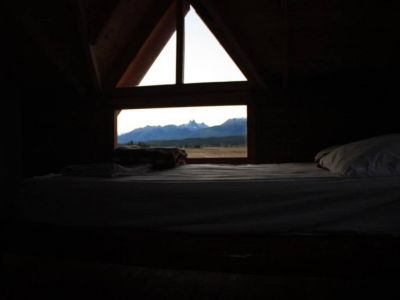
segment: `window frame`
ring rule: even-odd
[[[165,24],[169,24],[169,26],[176,26],[177,35],[176,72],[176,79],[175,84],[169,85],[139,86],[132,86],[124,87],[121,83],[126,82],[129,78],[124,74],[115,88],[111,92],[114,132],[114,149],[117,145],[117,117],[120,110],[127,109],[152,108],[205,106],[238,105],[247,105],[247,157],[239,158],[225,157],[227,158],[196,158],[188,159],[188,163],[229,163],[234,164],[251,163],[255,163],[255,135],[254,104],[259,98],[263,98],[263,92],[264,88],[263,84],[254,83],[254,80],[250,81],[247,75],[248,81],[220,82],[192,83],[184,83],[184,18],[189,9],[190,1],[186,0],[175,0],[173,4],[167,11],[163,18],[159,22],[162,26],[157,26],[149,38],[153,43],[157,43],[158,49],[160,49],[160,40],[156,40],[158,35],[165,42]],[[136,79],[136,84],[138,84],[151,65],[139,70],[139,76],[135,74],[131,64],[128,70]],[[175,15],[175,23],[170,20],[171,14]],[[142,49],[149,49],[149,44],[145,43]],[[146,55],[145,51],[140,51],[139,54]],[[134,61],[141,58],[136,57]]]

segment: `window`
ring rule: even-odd
[[[222,157],[247,159],[253,154],[249,146],[253,145],[251,121],[252,116],[251,107],[252,94],[251,85],[242,71],[203,21],[200,16],[186,0],[176,0],[174,6],[167,11],[159,27],[155,29],[141,50],[128,67],[114,91],[115,127],[115,146],[119,143],[146,146],[176,146],[186,148],[191,158],[217,158]],[[172,125],[178,127],[203,127],[202,132],[186,136],[145,137],[141,139],[137,135],[132,138],[128,138],[129,132],[138,132],[140,127],[151,126],[157,126],[161,128],[167,125]],[[204,112],[209,115],[222,115],[216,110],[229,107],[241,107],[243,114],[238,116],[227,114],[219,124],[209,124],[198,117]],[[237,134],[221,136],[205,135],[207,128],[230,125],[241,124],[245,131]],[[156,123],[147,122],[137,127],[125,128],[125,124],[138,120],[144,116],[148,122],[154,112],[161,113]],[[181,122],[178,117],[166,123],[168,119],[168,112],[172,109],[179,111],[178,116],[188,116],[191,110],[197,110],[197,116]],[[155,45],[159,52],[145,57],[154,56],[152,62],[141,58],[146,49],[153,49],[150,45]],[[211,153],[212,147],[219,148],[218,152]],[[226,151],[229,146],[238,152]],[[206,149],[210,151],[205,154],[200,151]],[[176,22],[172,22],[170,18],[175,18]],[[145,67],[143,61],[149,61]],[[242,60],[241,66],[245,65]]]
[[[220,158],[224,157],[243,158],[247,158],[247,107],[243,105],[231,106],[191,107],[122,110],[118,116],[118,145],[130,145],[133,147],[176,147],[185,149],[189,158]]]
[[[184,69],[182,73],[182,79],[183,83],[218,82],[243,81],[247,80],[235,63],[191,6],[190,7],[185,17],[184,34],[184,51],[183,60]],[[178,65],[176,52],[177,48],[177,35],[176,30],[172,35],[138,85],[139,86],[147,86],[171,84],[176,84],[176,66]],[[133,82],[125,84],[133,84]]]

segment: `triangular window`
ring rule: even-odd
[[[247,80],[235,63],[232,59],[198,15],[192,7],[185,18],[185,46],[184,69],[184,83],[216,82],[237,81],[245,81]]]
[[[176,84],[178,80],[183,83],[217,82],[240,81],[248,81],[226,51],[191,6],[185,12],[183,36],[184,36],[181,46],[184,54],[182,57],[178,56],[179,43],[176,30],[162,49],[145,74],[138,84],[130,81],[128,71],[124,74],[123,79],[118,85],[120,87],[137,85],[138,86]],[[183,68],[182,72],[178,72],[178,68]],[[177,73],[183,75],[178,79]],[[179,60],[184,60],[180,64]]]

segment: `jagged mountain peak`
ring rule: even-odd
[[[180,125],[180,127],[186,127],[192,129],[196,129],[205,128],[209,127],[209,126],[202,122],[203,123],[198,123],[194,120],[190,120],[188,123]]]
[[[127,143],[131,141],[136,142],[140,142],[160,140],[176,140],[188,138],[201,138],[212,137],[235,136],[245,136],[247,132],[246,127],[246,118],[235,118],[233,119],[229,119],[220,125],[210,127],[204,123],[198,123],[194,120],[190,120],[188,123],[180,125],[152,126],[148,126],[135,129],[128,133],[118,136],[118,142],[122,144]]]

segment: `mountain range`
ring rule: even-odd
[[[127,133],[118,136],[118,144],[125,144],[132,141],[136,143],[139,142],[158,141],[163,140],[177,140],[191,138],[225,137],[228,136],[246,136],[247,132],[247,122],[246,118],[234,118],[228,120],[221,124],[216,126],[209,126],[203,123],[198,123],[193,120],[186,124],[178,125],[154,126],[148,126],[135,129]]]

